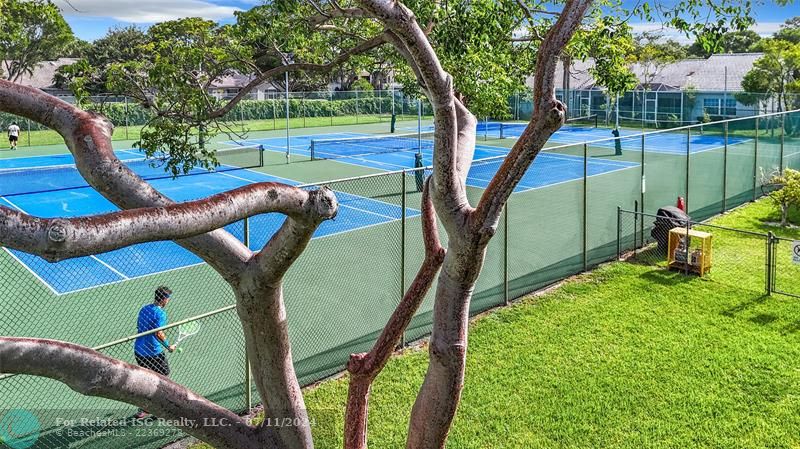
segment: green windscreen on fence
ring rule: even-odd
[[[488,248],[469,311],[473,314],[494,307],[617,256],[617,235],[623,252],[649,241],[653,217],[630,214],[620,224],[617,209],[655,213],[659,207],[675,204],[678,197],[684,197],[694,220],[706,218],[761,196],[764,179],[781,168],[800,168],[800,117],[796,112],[642,133],[625,128],[616,140],[601,121],[596,128],[577,130],[602,138],[547,145],[511,195]],[[126,280],[99,268],[92,257],[59,262],[68,269],[58,273],[44,260],[9,250],[0,251],[0,271],[8,281],[0,285],[0,329],[4,335],[45,337],[91,346],[122,361],[133,362],[132,340],[139,308],[152,301],[155,287],[166,284],[175,292],[168,309],[171,324],[198,316],[202,331],[188,343],[183,354],[170,355],[174,380],[238,413],[261,401],[253,384],[247,385],[244,342],[232,290],[214,270],[171,242],[147,243],[166,250],[149,253],[133,248],[126,258],[116,256]],[[420,216],[421,186],[430,169],[408,170],[314,184],[307,189],[325,185],[336,193],[342,213],[318,234],[286,275],[284,293],[296,372],[304,386],[342,370],[351,354],[369,350],[414,278],[424,255]],[[103,447],[103,439],[68,438],[55,432],[53,421],[57,415],[130,417],[137,409],[117,402],[83,397],[55,381],[22,375],[0,378],[0,408],[22,408],[41,413],[44,424],[40,447]],[[310,125],[318,120],[336,121],[338,112],[326,109],[333,101],[359,108],[359,120],[384,120],[394,107],[396,113],[416,116],[417,100],[375,92],[369,95],[342,93],[331,99],[306,93],[291,100]],[[225,227],[256,251],[281,224],[262,214]],[[505,157],[474,161],[465,190],[472,205],[476,205]],[[435,282],[404,335],[404,342],[414,341],[432,332]],[[164,434],[130,443],[129,447],[157,448],[184,435],[167,427]],[[277,123],[286,116],[278,101],[257,114],[260,120]],[[515,104],[517,118],[525,116],[528,100],[522,97]],[[242,110],[242,118],[256,120],[256,111]],[[778,279],[791,291],[789,271]],[[439,232],[446,247],[447,235],[440,222]],[[310,161],[305,164],[336,164],[332,161]],[[158,265],[162,270],[146,272],[150,265]],[[275,167],[253,168],[262,173]],[[116,257],[113,251],[97,258]],[[176,330],[170,329],[167,336],[175,338]]]

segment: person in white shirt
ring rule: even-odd
[[[14,122],[8,127],[8,135],[11,151],[16,149],[20,131],[20,127]]]

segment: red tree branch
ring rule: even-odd
[[[422,224],[425,249],[425,258],[419,270],[400,303],[393,313],[370,352],[351,355],[347,368],[351,375],[350,379],[345,424],[345,449],[367,449],[367,422],[369,395],[372,383],[388,361],[393,351],[401,340],[403,334],[430,288],[440,268],[446,253],[439,240],[435,211],[430,196],[430,178],[426,181],[422,199]]]
[[[167,205],[163,207],[132,209],[104,214],[73,218],[39,218],[0,205],[0,245],[38,255],[50,261],[54,261],[106,252],[139,243],[161,240],[172,240],[196,236],[219,228],[249,216],[276,211],[297,219],[321,220],[335,216],[337,206],[335,198],[329,190],[311,192],[279,183],[252,184],[195,201]]]
[[[152,371],[117,360],[82,346],[53,340],[25,338],[0,337],[0,372],[11,374],[30,374],[49,378],[62,382],[77,392],[89,396],[101,397],[128,403],[150,411],[158,416],[186,424],[179,427],[185,432],[211,444],[220,449],[262,449],[275,446],[261,436],[242,418],[230,411],[213,403],[171,380]],[[207,426],[210,419],[227,425]]]

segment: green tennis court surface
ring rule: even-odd
[[[728,208],[758,195],[760,186],[753,172],[777,166],[781,159],[779,138],[762,131],[756,147],[753,134],[737,144],[689,155],[628,151],[619,156],[609,147],[576,145],[552,150],[546,154],[582,160],[585,150],[591,161],[610,161],[628,168],[585,178],[580,176],[511,195],[507,211],[489,248],[484,268],[476,287],[472,307],[474,312],[503,302],[506,265],[510,297],[515,297],[581,270],[585,261],[591,265],[616,255],[616,207],[632,209],[635,201],[649,212],[684,195],[695,218],[721,212],[723,200]],[[397,304],[404,286],[408,286],[424,254],[418,217],[407,214],[404,233],[399,219],[314,240],[287,275],[285,292],[294,356],[300,378],[307,383],[339,370],[350,353],[367,350]],[[167,311],[173,322],[234,304],[232,292],[213,270],[201,264],[57,296],[6,251],[0,253],[0,271],[4,278],[0,323],[4,334],[56,338],[94,347],[133,334],[138,308],[151,301],[154,288],[167,284],[175,293]],[[184,354],[170,356],[175,380],[235,411],[244,409],[244,343],[234,309],[204,320],[201,332],[187,341]],[[0,381],[0,405],[84,414],[96,411],[121,418],[134,414],[135,408],[111,401],[85,398],[58,383],[29,376],[16,376]],[[264,165],[252,171],[304,183],[384,172],[373,167],[326,160],[310,161],[298,154],[289,165],[282,153],[266,151]],[[413,177],[391,174],[329,184],[332,190],[394,207],[418,209],[420,198]],[[432,300],[429,296],[410,326],[406,340],[420,337],[430,331]],[[131,342],[109,347],[106,352],[123,360],[134,361]],[[146,258],[158,266],[169,264],[174,254],[158,250]],[[512,138],[479,143],[506,150],[513,142]],[[102,439],[83,438],[72,441],[91,447],[105,447]],[[271,229],[250,227],[251,238],[267,239]],[[471,184],[466,191],[474,205],[484,190]],[[54,446],[61,441],[50,428],[42,442]],[[346,131],[360,134],[381,131],[374,127],[352,127]],[[78,270],[53,282],[65,282],[86,275]],[[153,435],[146,444],[153,447],[170,439]],[[279,138],[279,133],[264,133],[254,138]],[[231,225],[232,230],[242,236],[242,223]],[[785,151],[784,161],[791,161],[792,151]]]

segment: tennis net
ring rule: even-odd
[[[0,169],[0,196],[7,197],[19,195],[59,191],[83,188],[90,186],[79,172],[74,163],[65,164],[38,166],[26,166],[4,169]],[[201,167],[196,167],[187,172],[173,176],[171,172],[165,171],[165,162],[155,159],[147,159],[135,150],[119,151],[118,155],[124,164],[145,180],[151,180],[190,176],[260,167],[263,167],[263,148],[259,145],[217,150],[216,157],[219,164],[214,170],[207,170]],[[68,155],[54,156],[53,161],[66,160],[72,160]]]
[[[512,138],[519,137],[528,125],[528,122],[520,123],[491,122],[484,125],[489,126],[489,132],[494,131],[495,135],[498,133],[500,138]],[[598,128],[598,115],[593,115],[578,117],[567,119],[565,123],[558,131],[568,131],[572,129],[576,130]]]
[[[392,135],[381,135],[333,139],[315,139],[311,141],[310,151],[312,160],[331,159],[347,157],[356,157],[377,154],[408,151],[420,152],[426,150],[431,151],[433,147],[433,132],[416,133]]]

